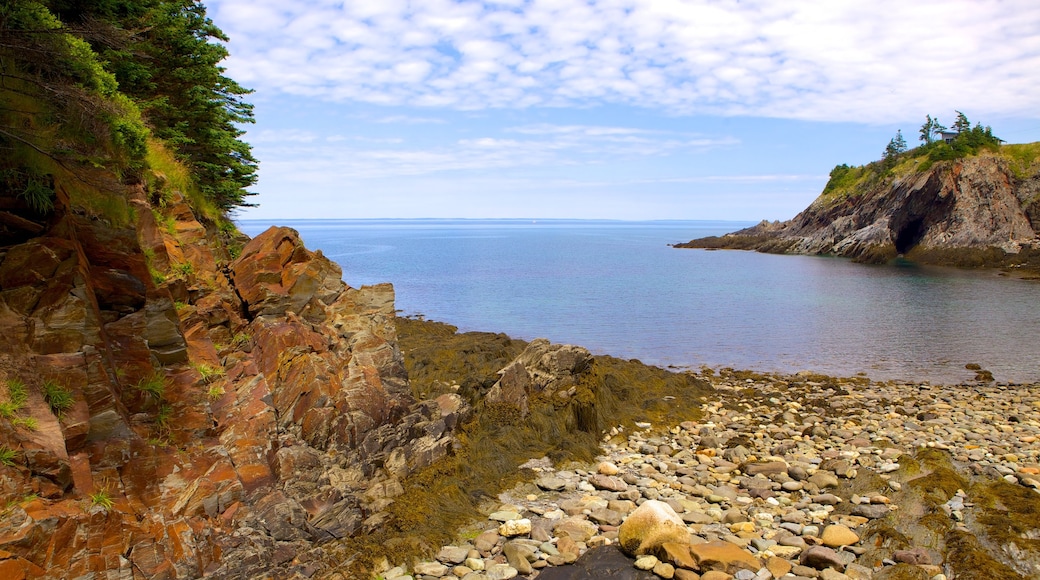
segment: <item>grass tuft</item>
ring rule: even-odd
[[[14,459],[16,455],[15,451],[5,446],[0,446],[0,464],[10,467],[15,465]]]
[[[62,386],[51,380],[48,380],[43,383],[43,395],[51,410],[59,419],[64,417],[65,413],[71,409],[74,403],[72,392],[66,387]]]
[[[208,383],[219,377],[223,377],[227,372],[221,367],[214,367],[205,363],[192,363],[191,365],[194,370],[199,374],[201,379],[204,383]]]
[[[157,371],[148,377],[142,380],[134,386],[137,390],[141,391],[149,396],[153,401],[158,402],[163,400],[165,392],[166,382],[164,374],[160,371]]]
[[[12,425],[16,427],[20,427],[25,429],[29,431],[36,431],[38,428],[38,422],[36,418],[32,417],[19,417],[12,420]]]
[[[112,498],[108,489],[102,489],[90,494],[91,505],[99,506],[108,511],[113,507],[114,503]]]

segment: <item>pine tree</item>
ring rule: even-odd
[[[254,122],[253,107],[242,99],[251,92],[223,74],[225,69],[218,64],[229,54],[221,42],[229,39],[206,15],[205,7],[197,0],[52,0],[53,7],[59,17],[75,29],[82,30],[118,81],[119,90],[136,101],[153,133],[174,149],[193,171],[195,179],[204,195],[225,211],[250,204],[245,201],[251,193],[246,190],[256,182],[257,163],[248,144],[241,140],[241,125]]]
[[[971,125],[964,113],[955,110],[956,114],[956,119],[953,125],[954,130],[959,133],[963,133],[967,132],[971,130]]]

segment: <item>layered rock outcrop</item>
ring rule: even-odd
[[[885,262],[901,254],[925,262],[970,266],[1003,266],[1029,264],[1040,254],[1040,175],[1022,176],[1012,171],[1009,160],[996,154],[985,155],[937,164],[924,171],[910,171],[885,178],[849,196],[822,195],[793,219],[785,222],[767,222],[720,237],[695,240],[675,247],[752,249],[769,252],[843,256],[866,262]]]
[[[484,399],[485,405],[518,413],[522,419],[529,413],[529,398],[534,397],[555,398],[566,401],[577,393],[576,385],[580,377],[590,366],[592,357],[588,350],[579,346],[553,344],[541,337],[532,341],[519,357],[497,373],[501,377],[488,392]]]
[[[401,491],[400,478],[437,460],[451,450],[453,428],[469,409],[456,394],[418,403],[411,395],[394,329],[394,292],[389,284],[355,289],[343,283],[340,268],[317,252],[309,252],[292,229],[273,228],[248,242],[199,223],[184,200],[176,199],[162,211],[153,211],[142,189],[131,193],[135,223],[124,225],[59,209],[38,231],[7,239],[0,253],[0,445],[4,460],[0,468],[0,578],[73,578],[102,573],[111,578],[177,578],[310,577],[327,566],[323,544],[379,525],[379,514]]]

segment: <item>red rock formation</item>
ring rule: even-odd
[[[75,578],[92,572],[151,578],[241,577],[309,575],[323,566],[321,543],[363,530],[365,518],[388,502],[384,493],[365,494],[372,487],[385,491],[399,477],[431,463],[450,450],[450,429],[463,411],[461,400],[416,403],[411,396],[394,329],[393,289],[388,285],[354,289],[343,284],[340,268],[317,252],[308,252],[293,229],[273,228],[245,244],[238,259],[231,260],[227,248],[237,242],[198,222],[185,202],[177,198],[164,212],[174,225],[161,227],[141,191],[131,197],[137,225],[121,227],[60,209],[42,234],[0,250],[0,403],[11,403],[8,380],[27,384],[26,402],[0,421],[0,446],[15,453],[0,469],[0,572],[1,578]],[[72,395],[68,408],[55,409],[43,393],[55,385]]]

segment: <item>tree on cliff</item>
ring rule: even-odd
[[[969,131],[971,129],[971,125],[967,118],[965,114],[960,111],[955,111],[956,115],[956,118],[952,128],[955,132],[962,133]]]
[[[897,157],[898,155],[907,151],[907,144],[901,133],[901,130],[897,130],[897,134],[887,145],[883,154],[883,159],[888,159]]]
[[[919,131],[921,141],[927,144],[932,143],[935,136],[940,134],[947,129],[946,127],[939,122],[937,118],[934,118],[930,115],[926,115],[926,122],[921,127]]]
[[[253,121],[252,107],[241,98],[250,92],[225,76],[218,64],[228,53],[217,41],[228,40],[206,16],[204,7],[196,0],[6,0],[0,4],[0,148],[7,152],[0,161],[0,184],[8,195],[52,191],[59,173],[68,173],[75,181],[103,167],[124,180],[133,180],[144,166],[147,134],[161,138],[190,168],[202,194],[223,213],[246,204],[247,188],[256,182],[256,163],[238,125]]]
[[[222,43],[229,39],[206,15],[205,7],[197,0],[53,0],[54,9],[63,20],[93,33],[86,35],[117,79],[120,90],[137,102],[149,127],[192,168],[199,186],[207,197],[224,211],[246,205],[247,189],[256,182],[257,161],[252,155],[250,146],[241,140],[241,124],[254,122],[252,105],[242,99],[251,92],[223,74],[225,69],[218,64],[229,55]]]
[[[143,166],[147,131],[133,102],[118,91],[117,81],[83,39],[68,32],[60,21],[41,3],[28,0],[10,0],[0,5],[0,151],[0,195],[21,198],[35,213],[46,214],[53,207],[58,186],[71,195],[81,190],[115,191],[112,176],[134,173]]]

